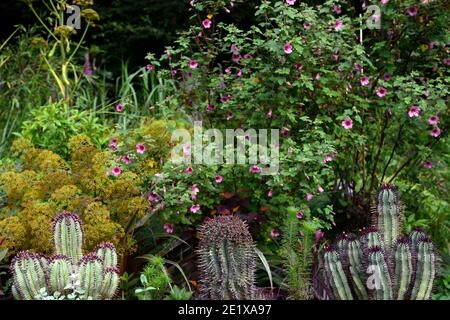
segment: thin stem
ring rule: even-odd
[[[387,126],[388,122],[388,116],[386,112],[385,116],[385,120],[380,134],[380,141],[378,145],[378,148],[373,167],[371,177],[371,182],[369,191],[370,193],[374,189],[375,183],[375,178],[377,170],[377,167],[381,153],[381,150],[383,146],[385,138],[385,130]]]
[[[382,177],[380,181],[382,182],[385,176],[386,172],[387,169],[392,159],[395,152],[396,147],[397,147],[400,140],[401,134],[404,126],[404,122],[400,127],[399,132],[398,132],[396,140],[391,152],[390,156],[385,166],[384,167]]]

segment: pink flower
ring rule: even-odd
[[[228,112],[227,115],[226,120],[229,120],[233,118],[233,113],[232,112]]]
[[[354,65],[354,69],[359,73],[363,72],[362,71],[362,66],[360,64],[356,63]]]
[[[377,91],[376,95],[377,93],[377,96],[381,98],[385,96],[387,92],[387,90],[383,87],[378,87]]]
[[[386,81],[390,81],[392,78],[390,74],[389,73],[385,73],[383,76],[383,79]]]
[[[229,67],[225,68],[224,72],[227,74],[230,74],[231,73],[231,69],[232,68]]]
[[[313,196],[312,194],[308,193],[307,193],[306,197],[306,201],[308,201],[308,202],[312,200]]]
[[[113,168],[112,171],[112,175],[117,176],[122,173],[120,166],[117,166]]]
[[[242,76],[242,69],[239,69],[237,73],[237,77],[238,77]]]
[[[122,112],[124,108],[122,104],[118,104],[116,107],[116,111],[118,112]]]
[[[149,73],[150,72],[154,69],[153,68],[152,64],[148,64],[146,67],[146,69]]]
[[[315,81],[319,81],[321,78],[320,73],[317,73],[314,78]]]
[[[429,116],[428,123],[431,125],[435,125],[439,123],[439,117],[435,115],[434,115],[430,117]]]
[[[441,133],[441,129],[437,127],[436,127],[432,129],[430,133],[431,136],[437,138],[435,137],[439,137]]]
[[[366,86],[369,84],[369,77],[365,76],[363,76],[360,81],[361,85]]]
[[[324,232],[322,232],[319,228],[315,233],[315,243],[318,244],[323,236],[324,236]]]
[[[324,190],[319,184],[318,188],[318,192],[320,193],[323,193],[324,191]]]
[[[192,167],[188,167],[185,171],[186,173],[191,174],[193,173],[193,171]]]
[[[197,184],[193,184],[195,185],[192,185],[191,189],[194,194],[196,194],[200,192],[200,191]]]
[[[292,53],[293,49],[292,45],[291,44],[287,42],[287,43],[284,44],[284,51],[287,55],[288,54]]]
[[[196,60],[192,59],[189,61],[189,67],[192,69],[196,69],[198,66],[198,62]]]
[[[423,165],[424,168],[431,169],[433,167],[433,163],[430,161],[428,160],[424,162]]]
[[[389,1],[390,0],[382,0],[380,1],[382,5],[386,5]]]
[[[113,150],[116,150],[117,148],[117,140],[116,138],[112,138],[110,141],[109,147]]]
[[[166,233],[171,234],[173,233],[173,225],[169,223],[165,223],[167,224],[164,224],[163,228]]]
[[[286,3],[291,6],[295,5],[295,4],[297,0],[286,0]]]
[[[200,205],[198,204],[194,204],[196,205],[191,206],[190,211],[193,213],[195,213],[200,210]]]
[[[270,237],[275,238],[279,237],[281,235],[281,231],[277,229],[273,229],[272,231],[271,229],[270,236]]]
[[[174,69],[173,69],[170,71],[171,75],[172,77],[173,75],[173,77],[177,75],[177,71]]]
[[[233,54],[232,57],[232,61],[235,62],[239,62],[240,58],[241,60],[241,55],[239,54]]]
[[[205,29],[209,29],[210,28],[212,23],[210,19],[207,19],[203,20],[202,24]]]
[[[330,154],[327,154],[323,160],[323,163],[325,163],[329,162],[333,160],[335,156],[333,153],[328,153]]]
[[[144,153],[146,149],[144,144],[136,144],[136,152],[140,154],[143,154]]]
[[[251,166],[249,171],[252,173],[260,173],[261,171],[261,170],[258,166],[254,165],[252,166]]]
[[[303,22],[305,23],[303,25],[304,29],[309,30],[311,28],[311,24],[307,22]]]
[[[408,114],[410,118],[415,117],[419,117],[421,110],[418,106],[414,105],[412,106],[411,106],[408,112]]]
[[[231,46],[231,52],[237,54],[238,52],[238,48],[236,44],[234,42]]]
[[[272,110],[269,110],[266,115],[267,115],[268,118],[271,118],[272,116]]]
[[[267,194],[267,198],[268,196],[269,198],[273,196],[273,191],[271,190],[269,190]]]
[[[297,212],[296,217],[296,218],[300,220],[301,219],[304,217],[304,210],[301,210]]]
[[[413,16],[417,15],[418,11],[418,9],[414,6],[413,6],[409,8],[408,7],[407,12],[409,16]]]
[[[335,31],[340,31],[343,27],[343,22],[340,20],[336,20],[335,25]]]
[[[337,5],[333,5],[333,10],[336,14],[340,14],[342,12],[341,7]]]
[[[342,126],[346,129],[351,129],[353,127],[353,123],[352,119],[348,118],[343,121],[342,122]]]
[[[215,176],[215,182],[217,183],[221,183],[223,181],[223,177],[219,175]]]
[[[121,157],[121,161],[126,164],[130,164],[132,162],[128,155],[125,155]]]
[[[290,155],[293,151],[292,147],[288,147],[287,151]]]

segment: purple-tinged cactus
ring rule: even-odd
[[[199,229],[200,235],[200,240],[198,252],[200,257],[199,262],[199,266],[201,277],[202,293],[206,299],[222,300],[255,299],[255,293],[254,279],[255,269],[255,254],[253,241],[246,224],[242,220],[235,216],[219,216],[212,219],[207,219]]]
[[[77,264],[82,255],[83,232],[82,231],[82,222],[78,215],[67,211],[63,211],[56,216],[53,220],[52,231],[55,249],[55,253],[58,255],[64,255],[70,258],[73,264]]]
[[[46,287],[47,270],[43,267],[43,259],[45,259],[42,255],[26,251],[21,251],[13,259],[10,266],[10,269],[13,275],[13,287],[12,291],[16,299],[31,300],[38,296],[41,288]]]

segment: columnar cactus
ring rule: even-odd
[[[209,219],[199,228],[200,236],[200,240],[198,252],[200,258],[199,263],[199,267],[201,275],[201,290],[204,298],[216,300],[228,300],[251,299],[255,299],[255,287],[254,283],[255,265],[255,250],[253,241],[246,224],[242,220],[235,216],[218,216],[213,219]]]
[[[422,230],[413,230],[409,236],[401,236],[402,213],[399,195],[394,186],[385,184],[380,187],[377,194],[374,209],[373,226],[365,229],[359,239],[352,235],[343,234],[337,238],[335,243],[326,248],[320,258],[319,274],[317,278],[321,282],[316,287],[325,288],[325,293],[317,296],[322,299],[326,298],[345,300],[360,299],[389,300],[393,299],[400,300],[408,299],[415,300],[430,299],[438,258],[433,244]]]
[[[103,243],[97,246],[94,252],[83,256],[82,251],[83,232],[81,219],[76,214],[64,211],[59,214],[53,219],[52,230],[55,252],[54,256],[47,258],[42,255],[25,251],[18,253],[11,263],[11,269],[13,276],[12,293],[16,299],[30,300],[38,298],[41,290],[45,289],[46,293],[52,295],[56,293],[63,294],[69,294],[72,289],[83,293],[82,299],[111,299],[116,292],[119,281],[119,272],[117,268],[117,254],[114,246],[110,243]]]

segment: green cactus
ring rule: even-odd
[[[117,268],[117,253],[112,243],[103,243],[97,246],[94,253],[90,253],[83,256],[82,251],[83,232],[81,219],[76,214],[68,212],[62,212],[53,219],[52,230],[55,252],[53,257],[47,258],[42,255],[25,251],[17,254],[13,260],[10,267],[13,277],[12,293],[16,299],[25,300],[31,300],[40,297],[41,290],[45,289],[46,294],[69,294],[83,292],[82,299],[110,299],[115,295],[119,281],[119,272]]]
[[[381,186],[377,194],[373,221],[375,225],[365,229],[360,237],[342,235],[337,238],[335,243],[325,249],[320,258],[318,270],[320,275],[317,279],[316,287],[324,288],[325,293],[318,295],[321,300],[326,298],[348,300],[356,299],[367,300],[389,300],[393,299],[402,300],[409,299],[413,300],[430,299],[439,258],[431,241],[422,230],[413,230],[409,236],[402,236],[400,232],[402,216],[401,207],[399,196],[394,186],[386,184]]]
[[[226,300],[255,299],[255,293],[254,277],[255,271],[255,250],[253,241],[246,224],[242,220],[235,216],[218,216],[213,219],[207,219],[199,229],[200,235],[200,240],[198,252],[200,257],[199,262],[201,289],[202,294],[206,299],[221,300]]]

